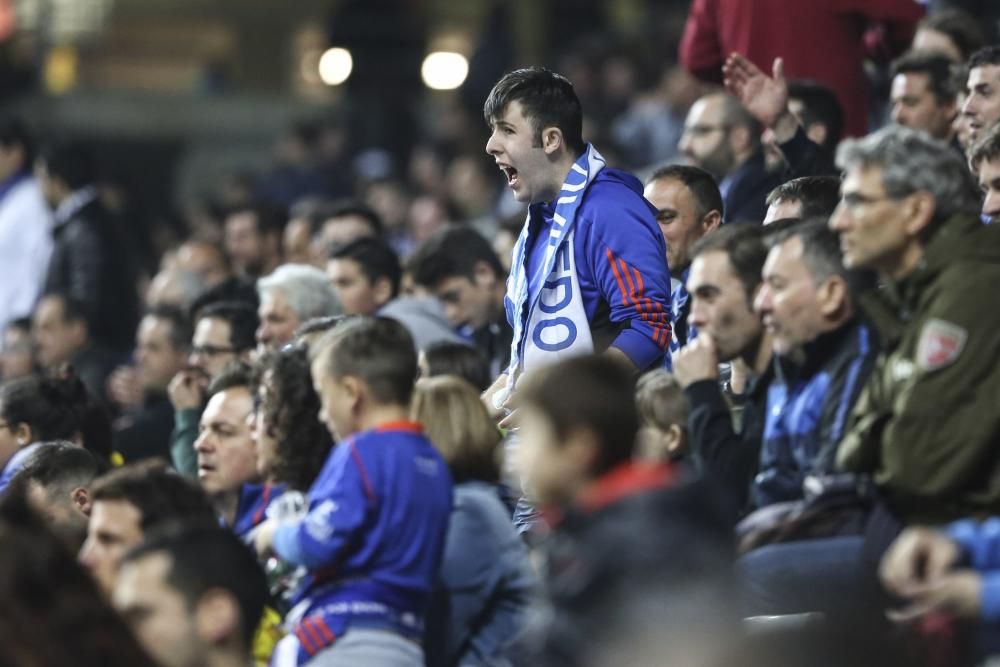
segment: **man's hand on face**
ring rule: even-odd
[[[171,381],[168,387],[168,395],[175,410],[193,409],[199,410],[203,407],[209,379],[205,373],[198,368],[187,368],[177,373]]]
[[[682,349],[673,359],[673,373],[683,389],[701,380],[718,380],[718,357],[714,342],[707,333],[701,332],[697,338]]]

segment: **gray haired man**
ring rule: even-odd
[[[313,318],[342,314],[342,308],[330,280],[324,272],[313,266],[301,264],[286,264],[279,267],[272,273],[257,280],[257,288],[260,298],[259,314],[260,324],[256,333],[258,352],[262,353],[279,347],[293,340],[295,330],[303,323]]]

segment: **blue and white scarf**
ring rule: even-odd
[[[508,299],[506,304],[509,319],[513,327],[513,339],[506,392],[498,392],[504,401],[525,368],[534,368],[556,362],[566,357],[583,355],[593,351],[593,340],[576,273],[574,246],[574,230],[577,214],[587,188],[606,165],[604,158],[590,144],[570,170],[560,190],[548,239],[540,239],[533,245],[536,253],[544,247],[545,257],[534,275],[528,276],[527,245],[532,212],[538,206],[532,206],[514,249],[512,268],[507,284]]]

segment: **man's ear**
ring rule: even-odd
[[[847,304],[849,296],[849,287],[842,277],[835,275],[822,282],[817,289],[817,299],[820,312],[825,319],[834,319],[843,311]]]
[[[27,423],[22,422],[17,424],[17,425],[13,432],[16,442],[21,446],[28,445],[34,441],[34,435],[32,429]]]
[[[209,590],[203,594],[197,604],[195,611],[195,621],[197,632],[201,640],[207,644],[215,646],[226,644],[239,632],[240,622],[240,613],[237,602],[232,594],[219,588]]]
[[[722,216],[719,210],[712,210],[702,218],[702,229],[704,235],[719,228],[722,223]]]
[[[372,285],[373,296],[375,301],[380,308],[391,300],[393,296],[392,284],[389,278],[385,276],[381,276],[374,281]]]
[[[74,508],[84,516],[89,517],[91,512],[92,505],[88,489],[81,487],[76,487],[71,493],[71,501]]]
[[[684,428],[677,424],[671,424],[665,434],[665,439],[666,451],[671,458],[676,458],[682,454],[686,445]]]
[[[336,381],[338,381],[346,395],[351,401],[352,411],[357,410],[358,406],[364,397],[364,384],[359,378],[352,376],[347,376]]]
[[[912,237],[919,237],[932,222],[936,209],[936,202],[934,196],[925,191],[918,191],[906,197],[904,206],[908,207],[908,212],[906,230]]]
[[[542,147],[546,154],[550,156],[558,152],[560,148],[565,149],[565,141],[561,130],[556,127],[546,127],[541,134],[541,141]]]
[[[491,266],[486,261],[477,261],[473,269],[473,283],[478,286],[484,286],[491,287],[496,285],[499,277]]]

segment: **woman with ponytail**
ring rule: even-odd
[[[41,443],[53,440],[67,440],[82,443],[89,401],[86,391],[79,379],[71,375],[66,377],[46,377],[32,376],[15,380],[0,386],[0,476],[0,494],[4,490],[16,472],[20,470]]]

